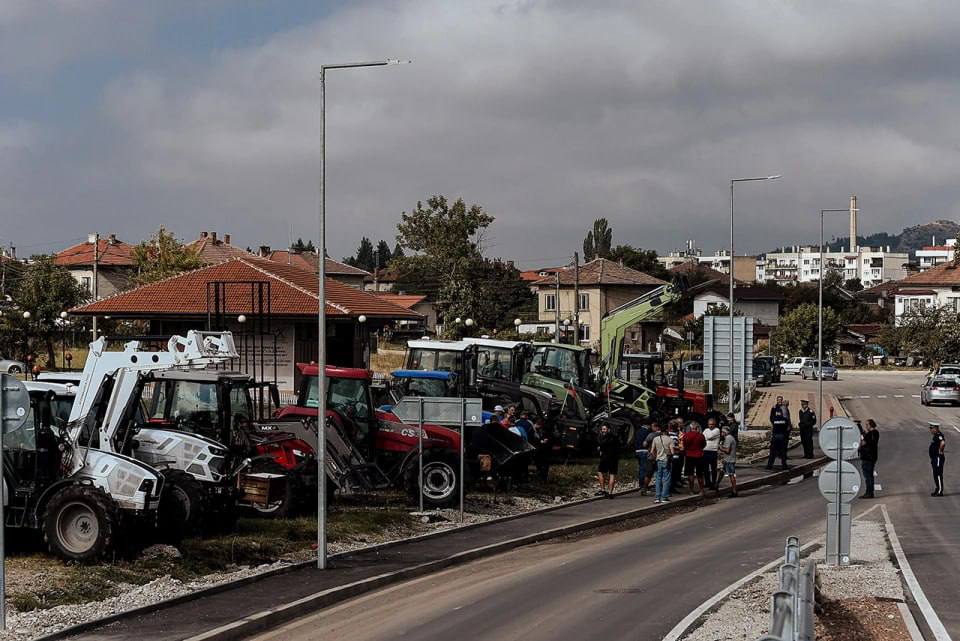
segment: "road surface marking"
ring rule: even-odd
[[[859,398],[862,399],[867,399],[872,398],[868,395],[860,395]]]
[[[733,592],[754,579],[783,563],[782,556],[761,567],[722,590],[696,608],[682,620],[664,637],[662,641],[677,641],[687,633],[692,625],[704,614],[726,598]],[[824,537],[820,537],[798,548],[800,553],[812,547],[824,544]],[[853,518],[853,520],[860,520],[874,510],[878,508],[882,508],[882,504],[875,504],[862,513]],[[936,641],[941,641],[938,637]]]
[[[886,399],[887,397],[887,395],[877,395],[877,397],[875,398],[882,399]]]
[[[881,504],[880,507],[883,514],[890,543],[895,553],[903,577],[912,595],[936,641],[951,641],[951,638],[932,606],[926,597],[916,577],[913,572],[902,548],[885,504]]]
[[[920,398],[920,395],[918,394],[912,394],[911,397],[914,398]]]
[[[896,394],[895,393],[894,398],[904,398],[904,395],[900,394]]]
[[[954,424],[951,424],[954,429],[958,432],[960,432],[960,427]]]

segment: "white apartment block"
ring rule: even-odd
[[[947,239],[944,245],[937,245],[934,237],[932,245],[926,246],[916,252],[919,267],[919,271],[923,272],[939,264],[952,260],[954,255],[957,239]]]
[[[909,254],[905,252],[891,252],[889,248],[857,247],[857,252],[843,251],[829,251],[824,253],[824,270],[837,269],[842,272],[844,280],[859,279],[865,288],[892,280],[899,280],[906,277]],[[814,282],[820,279],[821,271],[819,248],[809,247],[793,247],[788,250],[768,253],[761,269],[758,262],[757,273],[758,281],[762,276],[764,281],[774,281],[782,284]]]

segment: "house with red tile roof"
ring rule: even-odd
[[[431,332],[436,330],[437,314],[434,304],[423,294],[400,294],[392,292],[374,292],[376,296],[417,313],[422,316],[422,321],[418,323],[413,321],[404,321],[400,323],[401,327],[411,330],[418,330],[418,333]]]
[[[86,241],[67,248],[55,254],[54,260],[55,264],[65,267],[79,284],[85,288],[92,296],[95,291],[99,298],[110,296],[131,286],[135,274],[134,245],[121,241],[113,234],[102,237],[91,234]],[[97,275],[94,284],[94,268],[95,262]]]
[[[947,307],[960,313],[960,264],[956,261],[950,260],[909,276],[896,282],[893,290],[895,323],[899,324],[907,313],[914,311],[921,311],[929,307]]]
[[[599,258],[579,266],[578,272],[571,266],[560,268],[552,274],[533,282],[538,302],[538,324],[555,323],[559,311],[560,323],[567,319],[573,320],[575,303],[575,289],[579,294],[580,344],[595,345],[600,336],[600,320],[609,311],[667,283],[660,279],[607,259]],[[657,321],[639,325],[629,329],[626,336],[629,345],[646,351],[655,343],[664,325]]]
[[[268,379],[276,368],[277,384],[284,390],[295,390],[295,363],[315,360],[317,355],[318,278],[313,272],[247,254],[123,292],[71,310],[72,314],[83,316],[109,316],[113,319],[146,321],[151,335],[164,336],[184,333],[191,329],[232,330],[242,355],[259,349],[262,355],[254,361],[264,364]],[[422,317],[411,309],[344,284],[332,278],[326,278],[327,353],[330,364],[353,367],[368,367],[372,334],[405,321],[422,322]]]
[[[206,265],[210,265],[228,260],[232,258],[249,256],[250,252],[241,247],[233,246],[231,242],[231,234],[225,234],[219,239],[216,231],[201,231],[197,239],[185,245],[186,248],[196,253],[201,262]]]
[[[317,273],[318,269],[318,261],[316,252],[290,250],[272,250],[266,246],[261,246],[259,255],[275,262],[294,266]],[[370,272],[332,259],[328,256],[325,260],[325,272],[327,276],[351,286],[360,289],[364,289],[365,280],[371,276]]]

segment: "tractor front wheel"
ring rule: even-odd
[[[411,500],[418,502],[420,493],[422,492],[424,507],[432,509],[448,507],[457,504],[459,500],[459,489],[461,480],[458,473],[459,463],[456,457],[445,453],[426,450],[423,455],[423,473],[421,482],[418,482],[419,469],[418,459],[414,458],[410,460],[405,473],[405,485]]]
[[[163,472],[164,480],[157,516],[158,530],[162,541],[175,544],[188,536],[199,533],[202,528],[204,493],[201,483],[188,473],[178,470],[167,470]]]
[[[105,492],[93,486],[71,485],[58,490],[47,504],[44,516],[44,535],[51,553],[65,560],[84,563],[94,561],[103,556],[111,549],[115,530],[117,526],[117,518],[115,506]]]

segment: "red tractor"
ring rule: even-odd
[[[420,427],[403,423],[392,413],[374,408],[371,390],[371,371],[363,369],[327,366],[326,370],[327,380],[327,475],[331,489],[347,490],[352,488],[369,489],[390,485],[402,487],[415,499],[421,487],[425,506],[442,507],[455,503],[459,495],[459,464],[460,436],[457,431],[437,425],[425,424],[423,438],[423,482],[418,484]],[[301,380],[295,405],[280,408],[275,414],[276,429],[293,433],[315,446],[319,367],[314,364],[297,364]],[[306,426],[306,432],[299,432],[296,419]]]

